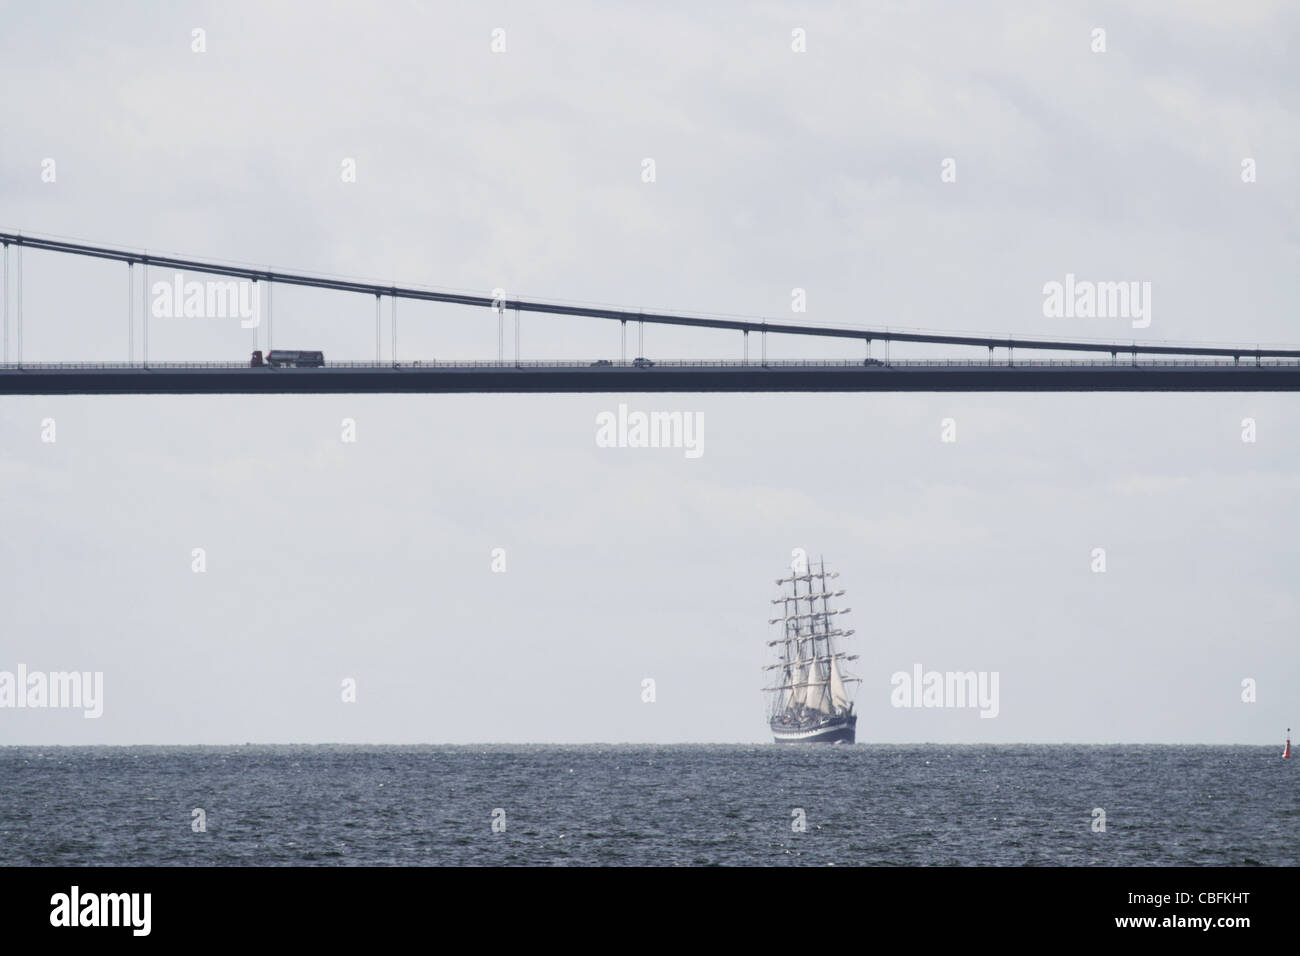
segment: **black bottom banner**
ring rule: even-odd
[[[735,869],[251,868],[9,868],[0,871],[5,938],[58,943],[58,937],[76,935],[78,944],[155,940],[173,943],[274,939],[337,944],[348,939],[373,941],[460,926],[490,927],[495,937],[514,929],[524,935],[575,924],[609,924],[657,936],[680,928],[765,936],[804,933],[814,912],[834,919],[841,938],[846,931],[863,939],[923,928],[925,940],[968,938],[973,931],[987,941],[1040,939],[1045,931],[1062,937],[1186,941],[1197,937],[1227,946],[1260,930],[1280,932],[1290,922],[1289,889],[1295,874],[1285,869],[1136,868],[1132,869],[1009,868],[1005,869]]]

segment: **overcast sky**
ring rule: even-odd
[[[0,744],[323,742],[767,742],[762,694],[774,583],[799,547],[839,569],[855,637],[859,741],[1271,743],[1300,718],[1296,577],[1300,566],[1300,401],[1292,394],[1083,394],[104,397],[0,398],[0,671],[103,671],[103,717],[66,710],[0,709]],[[835,324],[1124,339],[1298,344],[1300,13],[1286,3],[1119,4],[471,4],[0,4],[0,228],[193,256],[455,289]],[[24,360],[127,360],[126,267],[28,251],[23,276]],[[274,344],[342,359],[375,357],[374,299],[279,287],[274,294]],[[399,307],[398,359],[494,359],[498,324],[491,311],[403,302]],[[1044,318],[1043,286],[1066,278],[1151,282],[1151,326],[1136,331],[1127,318]],[[891,707],[891,675],[913,669],[999,673],[1000,713]],[[597,447],[595,417],[618,406],[703,415],[703,451]],[[233,319],[153,319],[149,359],[245,361],[255,336]],[[618,323],[525,315],[522,358],[618,358]],[[738,335],[648,327],[643,352],[654,359],[741,357]],[[860,357],[860,344],[770,338],[769,357]],[[386,302],[380,350],[393,354]],[[806,290],[807,312],[792,313],[793,289]]]

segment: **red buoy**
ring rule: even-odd
[[[1285,759],[1289,759],[1291,755],[1290,727],[1288,728],[1284,752],[1283,751],[1282,758]]]

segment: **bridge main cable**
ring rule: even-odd
[[[762,320],[721,318],[514,299],[496,299],[491,296],[442,291],[293,272],[270,270],[209,260],[187,259],[21,234],[0,232],[0,242],[41,250],[194,272],[331,290],[496,309],[498,305],[525,312],[749,332],[855,339],[958,345],[997,348],[1100,352],[1115,355],[1159,354],[1240,357],[1300,358],[1300,348],[1289,349],[1236,346],[1181,345],[1031,339],[775,323]]]

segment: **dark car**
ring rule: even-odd
[[[866,358],[863,363],[864,366],[884,366],[885,364],[883,361],[870,358]]]
[[[609,360],[598,360],[591,363],[590,367],[608,367],[612,366],[612,362]]]
[[[653,367],[655,363],[650,359],[643,357],[638,357],[633,360],[633,367],[640,368],[646,368]]]
[[[272,350],[266,353],[265,364],[271,367],[324,367],[324,362],[323,352],[317,351],[285,350]],[[254,352],[251,365],[260,365],[261,352]]]

